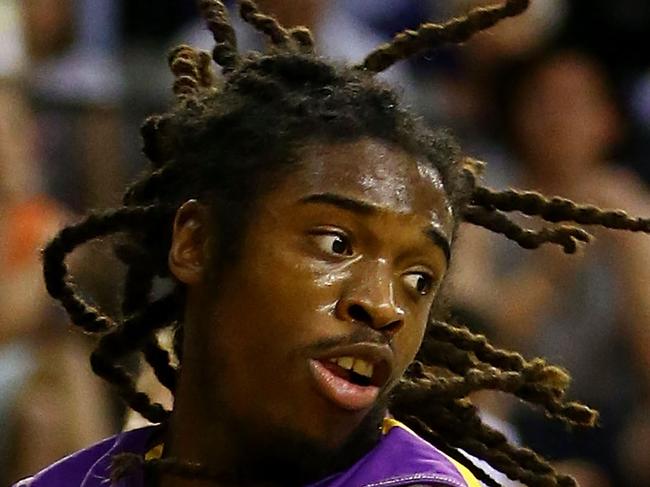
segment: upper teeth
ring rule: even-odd
[[[372,378],[374,369],[374,365],[366,361],[358,358],[348,357],[342,357],[338,358],[333,358],[329,360],[335,363],[341,367],[347,370],[351,370],[358,374],[362,375],[369,378]]]

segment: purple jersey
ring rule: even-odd
[[[416,485],[459,487],[479,487],[479,483],[466,468],[451,459],[395,420],[387,419],[384,424],[384,435],[374,448],[346,471],[337,473],[307,487],[392,487]],[[20,482],[13,487],[105,487],[109,485],[111,457],[119,453],[135,453],[143,456],[147,451],[151,438],[157,427],[148,427],[120,434],[63,459],[30,478]],[[123,478],[115,487],[144,487],[142,471]]]

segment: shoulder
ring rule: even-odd
[[[408,459],[403,459],[405,465],[410,464],[410,468],[423,474],[422,480],[430,483],[421,483],[413,485],[441,486],[452,485],[462,485],[468,487],[480,487],[480,483],[468,468],[423,439],[401,422],[391,419],[384,427],[388,426],[396,443],[400,442],[400,449],[408,453]]]
[[[154,429],[149,427],[116,435],[92,446],[62,459],[27,479],[22,480],[12,487],[97,487],[105,485],[105,481],[109,477],[111,458],[114,454],[125,452],[135,452],[140,453],[144,451]]]
[[[393,419],[385,419],[384,424],[384,433],[382,439],[372,451],[350,469],[318,487],[328,487],[350,485],[363,485],[369,487],[388,485],[471,487],[480,487],[479,483],[469,470],[417,435],[403,424]]]

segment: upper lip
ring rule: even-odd
[[[320,361],[342,357],[350,357],[362,359],[372,364],[374,368],[373,376],[371,380],[372,385],[379,387],[383,387],[388,381],[392,375],[394,367],[394,355],[390,346],[364,342],[349,345],[331,348],[313,358]]]

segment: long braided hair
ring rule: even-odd
[[[142,393],[123,364],[130,355],[142,353],[162,385],[174,393],[182,361],[184,291],[180,283],[173,281],[167,263],[173,218],[179,206],[192,197],[211,202],[220,219],[222,236],[228,236],[221,257],[232,257],[249,204],[262,193],[278,168],[291,165],[297,144],[308,139],[343,140],[369,136],[392,142],[407,150],[424,156],[440,172],[456,221],[479,226],[502,235],[525,248],[534,249],[546,243],[561,246],[566,253],[575,253],[579,245],[590,241],[590,234],[575,224],[650,233],[650,220],[532,192],[495,191],[481,185],[482,162],[462,155],[447,132],[430,130],[400,106],[393,91],[374,79],[374,75],[415,54],[448,43],[459,43],[502,19],[520,14],[528,7],[528,0],[508,0],[504,5],[473,9],[464,17],[399,33],[356,66],[339,66],[315,54],[312,34],[304,27],[286,29],[248,0],[239,1],[241,17],[269,39],[268,52],[238,53],[235,33],[222,1],[200,0],[198,4],[216,43],[211,54],[183,45],[170,52],[169,65],[176,79],[173,86],[176,102],[170,112],[148,118],[142,126],[143,150],[152,166],[126,190],[121,208],[94,212],[78,223],[61,230],[43,251],[44,275],[48,292],[64,306],[74,324],[100,339],[90,358],[92,370],[115,387],[128,406],[154,423],[164,423],[171,413]],[[587,427],[595,425],[598,414],[586,406],[566,400],[569,374],[541,359],[527,360],[517,353],[496,348],[485,337],[459,325],[448,324],[432,315],[419,353],[392,394],[390,411],[424,438],[467,466],[488,486],[499,485],[466,458],[461,450],[485,461],[509,477],[532,487],[576,486],[574,479],[557,473],[547,461],[533,451],[510,444],[503,435],[483,423],[468,396],[475,391],[490,389],[506,392],[542,409],[547,416],[572,426]],[[65,259],[81,244],[117,233],[123,237],[114,247],[116,256],[126,267],[121,317],[110,317],[84,299],[70,278]],[[198,478],[215,477],[206,467],[173,459],[145,460],[126,456],[113,472],[117,478],[134,462],[155,471]],[[537,217],[550,224],[538,230],[524,228],[507,217],[513,211]],[[174,351],[163,349],[156,339],[162,329],[175,330]],[[174,284],[168,294],[154,298],[153,284],[156,279],[168,279]],[[213,71],[212,61],[222,68],[219,76]]]

